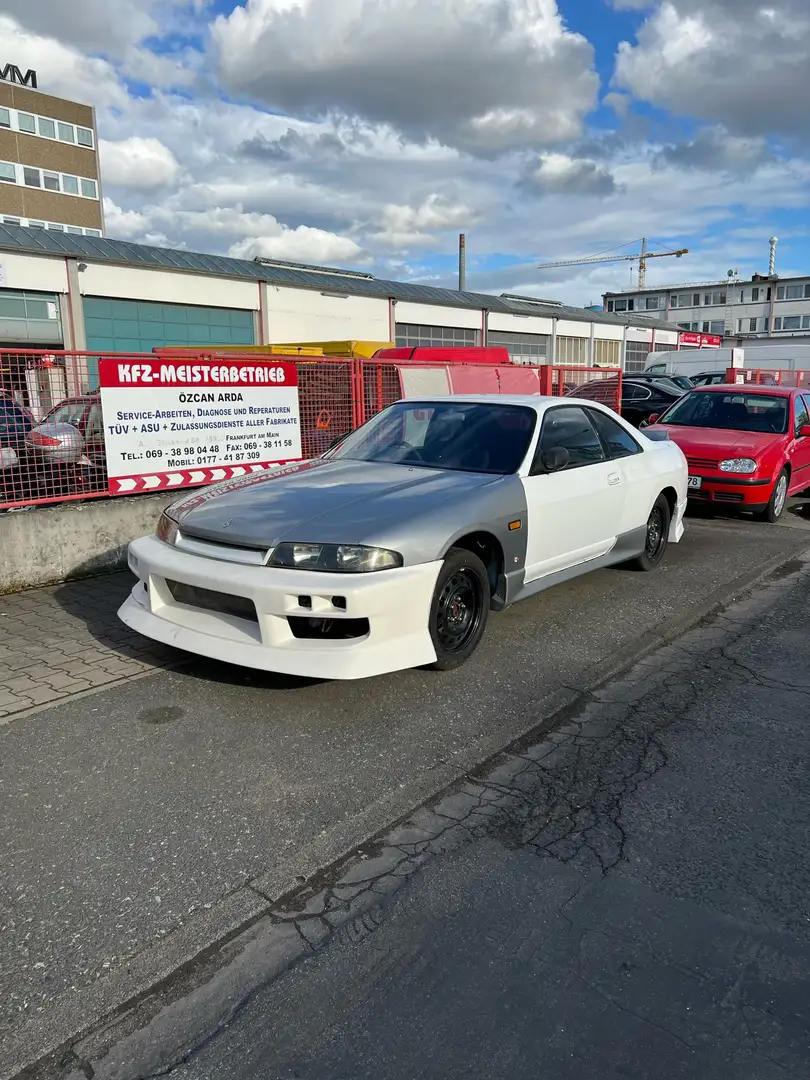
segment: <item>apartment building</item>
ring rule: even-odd
[[[749,280],[731,279],[727,281],[603,294],[603,307],[606,312],[651,317],[676,325],[683,330],[706,334],[721,335],[742,345],[756,339],[810,337],[810,276],[781,278],[775,275],[755,275]]]
[[[94,109],[89,106],[49,95],[39,90],[36,71],[24,72],[10,64],[0,64],[0,223],[100,238],[104,230]]]

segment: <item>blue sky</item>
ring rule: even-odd
[[[655,246],[690,248],[689,257],[651,263],[650,283],[722,279],[730,268],[745,274],[766,268],[769,235],[780,236],[778,269],[784,274],[807,271],[810,191],[810,11],[805,0],[511,0],[245,0],[87,0],[79,8],[54,0],[0,0],[0,33],[10,60],[39,68],[42,88],[96,105],[109,236],[206,251],[363,267],[376,275],[453,282],[458,232],[468,236],[468,284],[483,291],[519,291],[584,304],[632,283],[634,266],[627,262],[540,272],[536,264],[614,249],[634,251],[642,234]]]

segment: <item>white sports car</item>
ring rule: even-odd
[[[417,665],[449,670],[468,660],[482,638],[489,614],[589,570],[629,561],[647,571],[660,565],[669,542],[681,540],[687,488],[687,462],[676,443],[637,431],[606,407],[592,401],[526,396],[452,396],[401,401],[381,412],[322,457],[189,493],[164,511],[155,534],[131,543],[128,563],[139,581],[119,612],[122,621],[148,637],[206,657],[291,675],[354,680]]]

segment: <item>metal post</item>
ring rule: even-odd
[[[646,287],[646,279],[647,263],[646,258],[648,250],[646,236],[642,240],[638,274],[638,289],[643,291]]]
[[[462,233],[459,237],[459,292],[466,292],[466,236]]]
[[[779,242],[779,238],[774,236],[769,241],[770,248],[769,263],[769,276],[773,277],[775,274],[776,248]]]

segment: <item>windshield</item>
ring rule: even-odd
[[[788,418],[787,397],[732,391],[728,393],[696,390],[687,394],[661,417],[659,422],[672,425],[735,430],[759,433],[782,434],[787,432]]]
[[[351,435],[331,454],[329,458],[382,462],[418,467],[498,474],[515,473],[527,454],[536,423],[536,412],[529,407],[491,403],[474,403],[449,400],[445,402],[401,402],[389,407]]]

